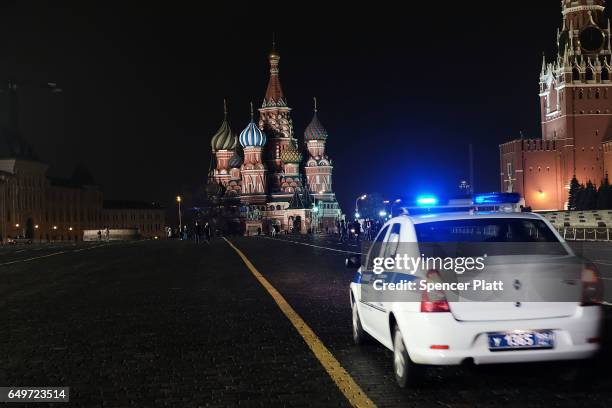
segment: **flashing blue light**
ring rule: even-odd
[[[422,206],[434,206],[438,203],[438,199],[436,197],[432,196],[420,196],[422,197],[418,197],[416,201],[417,205]]]
[[[387,212],[383,210],[379,212],[379,216],[381,217],[385,217],[387,214]]]
[[[357,211],[355,214],[355,218],[358,218],[356,219],[360,218],[360,215]]]
[[[484,194],[478,194],[474,196],[473,200],[474,204],[481,205],[490,204],[488,205],[511,204],[515,204],[519,202],[521,198],[520,194],[516,193],[488,193]]]

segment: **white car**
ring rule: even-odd
[[[541,216],[531,213],[495,211],[484,212],[468,209],[452,212],[446,211],[439,212],[431,211],[401,215],[391,219],[382,227],[375,240],[369,252],[365,266],[355,257],[347,259],[347,266],[359,268],[350,286],[350,298],[352,309],[353,339],[358,345],[370,336],[392,351],[395,378],[400,387],[416,385],[422,377],[425,365],[459,365],[464,363],[485,364],[587,359],[594,356],[600,346],[600,330],[602,311],[597,298],[601,287],[597,271],[592,266],[577,258],[552,225]],[[513,302],[459,301],[448,291],[418,292],[418,301],[377,300],[365,297],[363,291],[365,284],[379,277],[368,266],[373,258],[389,255],[393,257],[399,242],[418,246],[423,242],[443,242],[495,242],[503,245],[507,242],[551,243],[561,248],[561,253],[548,256],[564,262],[570,259],[579,261],[577,275],[568,277],[566,272],[549,271],[551,289],[574,286],[579,293],[577,301],[539,301]],[[513,259],[511,270],[505,271],[504,280],[517,290],[529,291],[529,279],[525,279],[525,270],[533,271],[546,257],[515,253],[503,259]],[[405,275],[427,282],[432,280],[432,271],[424,273],[414,271]],[[521,233],[531,234],[527,240]],[[433,272],[434,281],[440,276]]]

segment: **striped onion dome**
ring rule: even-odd
[[[297,147],[295,143],[292,142],[287,148],[281,152],[280,156],[281,160],[285,163],[300,163],[302,160],[302,154]]]
[[[239,139],[240,143],[244,148],[249,147],[261,147],[265,145],[267,140],[266,134],[260,130],[258,126],[253,122],[253,118],[247,126],[240,134]]]
[[[230,159],[228,163],[230,168],[240,168],[243,163],[243,159],[239,152],[235,150],[233,155]]]
[[[307,127],[304,134],[305,143],[312,140],[320,140],[325,141],[328,136],[327,132],[319,120],[315,111],[313,118],[310,123]]]
[[[231,130],[230,126],[227,119],[227,111],[224,100],[224,119],[220,127],[217,131],[213,136],[211,141],[211,145],[213,152],[221,150],[233,150],[237,145],[237,139],[235,135]]]

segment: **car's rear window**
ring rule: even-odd
[[[506,242],[521,243],[527,242],[558,243],[559,241],[553,232],[543,221],[535,219],[505,218],[480,218],[478,219],[467,219],[421,223],[415,225],[417,236],[419,242],[483,242],[502,243]]]
[[[480,256],[484,253],[491,255],[542,255],[563,256],[568,255],[567,249],[559,240],[553,232],[543,221],[535,219],[507,218],[480,218],[476,219],[468,219],[428,222],[415,225],[420,251],[427,256],[455,257],[468,256]]]

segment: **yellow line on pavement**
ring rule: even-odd
[[[253,275],[271,296],[284,314],[290,321],[306,343],[331,378],[353,407],[377,407],[368,397],[357,383],[353,379],[313,331],[285,299],[255,267],[243,253],[227,239],[223,238],[234,250],[240,257]]]

